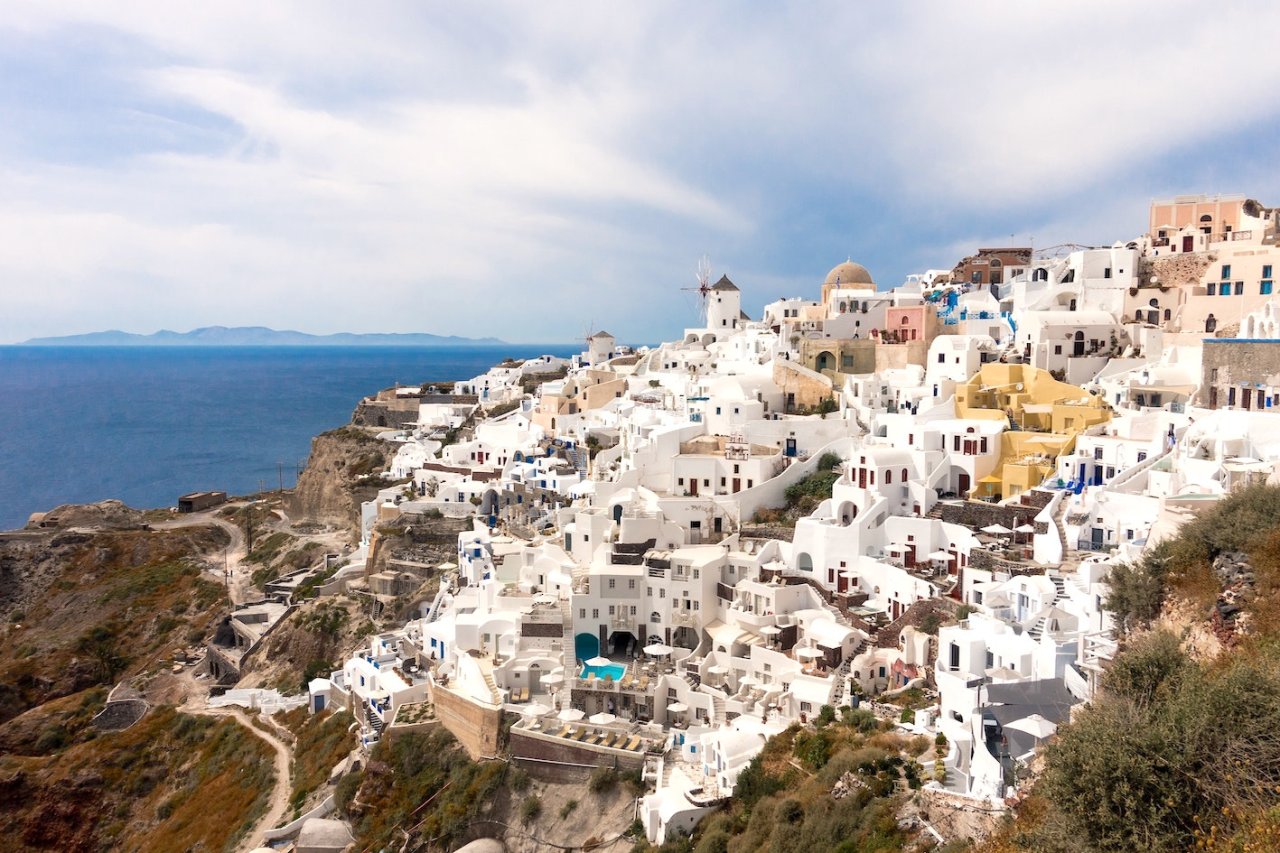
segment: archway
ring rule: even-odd
[[[811,555],[806,552],[801,552],[797,558],[797,567],[799,571],[809,572],[813,572],[813,561]]]

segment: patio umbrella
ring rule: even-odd
[[[751,675],[747,674],[738,679],[739,685],[743,685],[752,686],[760,683],[758,679]]]
[[[948,561],[953,557],[950,553],[942,550],[938,550],[929,554],[927,559],[939,561]]]
[[[795,653],[797,657],[809,659],[815,659],[823,656],[823,652],[815,648],[807,647],[803,647],[795,649]]]
[[[521,715],[527,717],[535,717],[542,716],[549,713],[552,709],[547,706],[540,703],[532,703],[521,708]]]
[[[558,718],[563,721],[569,722],[573,722],[581,720],[585,717],[585,712],[579,709],[573,708],[567,708],[558,713]]]
[[[587,721],[594,725],[607,725],[616,721],[617,717],[613,714],[604,712],[591,715]]]
[[[1012,533],[1012,530],[1000,524],[997,523],[981,528],[982,532],[995,535],[1007,535]]]
[[[719,665],[713,665],[707,669],[707,673],[714,675],[724,675],[728,673],[728,669],[726,667]]]
[[[667,711],[673,713],[679,714],[688,710],[688,706],[685,704],[678,701],[667,706]]]
[[[564,674],[553,672],[540,678],[540,683],[553,686],[562,684],[565,680]]]
[[[1051,722],[1039,714],[1033,714],[1028,717],[1005,724],[1004,729],[1012,729],[1030,734],[1038,740],[1046,738],[1055,733],[1057,729],[1057,725]]]
[[[1028,524],[1022,524],[1015,528],[1015,532],[1020,533],[1035,533],[1035,528]]]
[[[610,665],[612,663],[609,659],[602,656],[596,656],[589,659],[585,662],[587,666],[594,667],[602,667]]]
[[[782,629],[774,625],[766,625],[760,629],[760,633],[767,636],[777,636],[782,633]]]
[[[643,646],[643,651],[646,655],[655,656],[663,656],[670,655],[673,650],[669,645],[658,643]]]

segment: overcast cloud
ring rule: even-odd
[[[687,287],[702,253],[743,288],[749,311],[781,295],[814,294],[827,269],[849,256],[866,264],[883,287],[991,242],[1103,243],[1140,233],[1151,197],[1193,192],[1240,192],[1279,204],[1280,71],[1271,42],[1280,25],[1276,4],[915,3],[859,9],[850,4],[661,4],[181,3],[9,2],[0,11],[0,341],[113,328],[142,332],[219,324],[335,331],[421,331],[545,342],[575,339],[590,324],[636,343],[669,338],[697,318]]]

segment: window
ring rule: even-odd
[[[616,615],[616,609],[615,605],[609,605],[608,612],[611,617]]]
[[[1272,277],[1272,265],[1268,264],[1269,265],[1263,265],[1262,270],[1262,278],[1267,279]]]
[[[1232,287],[1230,282],[1223,282],[1220,286],[1218,296],[1230,296],[1232,293]]]
[[[586,612],[585,608],[581,608],[583,609],[580,609],[580,619],[585,619],[586,617]]]
[[[1231,275],[1231,264],[1223,264],[1221,268],[1221,272],[1220,279],[1224,281],[1230,279]]]
[[[678,479],[678,485],[682,486],[686,483],[685,482],[683,477],[679,478]]]
[[[599,608],[592,608],[592,619],[599,619]]]
[[[646,593],[647,597],[652,597],[653,595],[653,587],[648,585]]]
[[[608,581],[608,589],[615,589],[616,585],[616,579],[610,578]]]
[[[630,609],[630,615],[632,616],[636,616],[637,614],[637,606],[631,604]]]
[[[1267,279],[1260,282],[1260,294],[1265,295],[1271,295],[1273,291],[1273,280]]]
[[[666,589],[664,588],[660,588],[659,591],[659,598],[661,599],[665,599],[666,595]]]
[[[940,352],[937,359],[938,363],[945,363],[945,353]]]
[[[1110,279],[1112,276],[1112,269],[1109,267],[1104,268],[1104,279]]]
[[[1207,286],[1207,295],[1212,296],[1216,295],[1216,285],[1210,282]]]
[[[1238,280],[1235,284],[1235,289],[1234,291],[1235,295],[1243,295],[1244,289],[1244,282]]]
[[[700,577],[700,569],[694,568],[692,572],[692,578],[697,581]]]

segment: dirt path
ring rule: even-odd
[[[225,568],[229,573],[229,595],[233,604],[238,605],[252,598],[254,592],[251,587],[251,569],[242,565],[248,554],[244,532],[240,527],[216,516],[211,512],[206,513],[194,513],[178,519],[155,523],[151,526],[157,530],[169,530],[197,526],[216,526],[225,531],[230,537],[230,543],[225,550]],[[223,575],[223,566],[214,564],[206,570],[220,582],[227,580]]]
[[[275,783],[267,811],[246,834],[238,847],[238,851],[249,851],[264,845],[263,833],[267,830],[278,826],[286,815],[290,802],[292,750],[280,739],[256,726],[244,712],[234,707],[210,708],[205,703],[205,697],[197,695],[189,697],[179,710],[185,713],[214,717],[229,717],[271,746],[275,753],[274,765]]]

